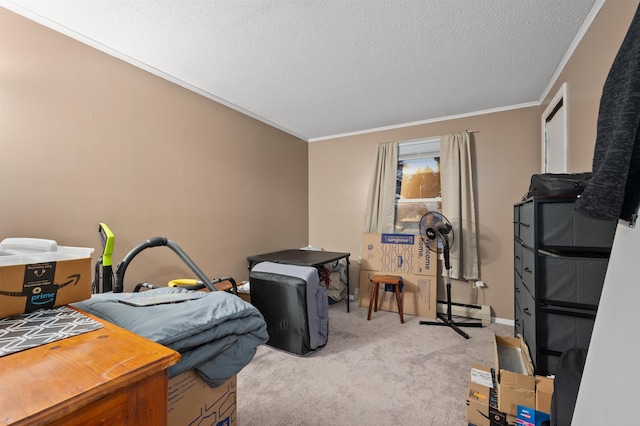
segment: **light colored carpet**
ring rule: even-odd
[[[347,314],[345,302],[329,306],[329,337],[326,346],[307,356],[301,357],[265,346],[259,347],[255,358],[238,374],[238,418],[240,426],[299,425],[354,425],[465,426],[465,395],[472,362],[493,366],[493,335],[513,335],[513,326],[492,324],[479,328],[464,328],[472,339],[466,340],[449,327],[420,325],[421,318],[405,315],[405,324],[401,324],[397,313],[381,311],[372,314],[372,320],[367,322],[367,309],[357,307],[357,303],[351,302],[351,312]]]

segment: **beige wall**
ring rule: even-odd
[[[503,318],[513,318],[513,206],[527,190],[531,174],[539,168],[540,147],[539,107],[530,107],[386,131],[311,143],[309,147],[309,201],[310,244],[321,246],[327,249],[350,252],[353,256],[352,279],[357,282],[359,270],[355,261],[359,257],[366,197],[375,161],[377,143],[407,140],[473,129],[473,155],[476,167],[478,226],[480,249],[481,276],[487,286],[477,294],[470,284],[454,281],[452,285],[453,301],[463,303],[476,302],[491,305],[494,310],[493,315]],[[439,297],[444,300],[444,289],[441,282]]]
[[[639,3],[637,0],[608,0],[604,5],[565,67],[542,103],[543,110],[547,107],[563,83],[567,82],[567,97],[566,102],[568,145],[568,172],[579,172],[591,170],[595,143],[599,103],[605,79],[622,42]]]
[[[130,249],[152,236],[165,236],[181,246],[211,278],[229,274],[238,279],[247,279],[247,255],[308,244],[307,143],[26,19],[0,7],[0,238],[19,237],[52,238],[62,245],[101,248],[97,223],[106,222],[117,236],[114,262],[118,262]],[[145,281],[163,284],[169,279],[193,276],[168,248],[152,248],[139,255],[126,272],[129,284]]]
[[[470,284],[454,281],[452,287],[453,300],[457,302],[488,304],[492,309],[492,315],[500,318],[513,319],[513,247],[512,206],[527,191],[531,174],[540,172],[541,164],[541,114],[564,81],[568,84],[566,104],[568,120],[568,164],[570,173],[590,170],[595,140],[598,105],[603,84],[614,57],[617,52],[638,4],[637,1],[616,1],[608,0],[541,106],[488,114],[393,130],[389,130],[311,143],[309,149],[309,243],[330,249],[350,251],[356,260],[359,255],[363,217],[367,191],[373,168],[377,143],[407,140],[438,135],[465,130],[479,130],[474,135],[474,154],[475,158],[481,271],[481,278],[487,286],[477,294]],[[354,261],[352,277],[357,280],[359,269]],[[438,291],[440,299],[444,299],[444,288],[441,282]]]

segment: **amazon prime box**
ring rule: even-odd
[[[94,248],[67,247],[57,246],[54,242],[42,251],[42,246],[33,248],[27,244],[12,244],[17,240],[22,242],[35,239],[17,239],[11,238],[3,240],[0,244],[0,318],[31,312],[41,309],[47,309],[90,298],[92,293],[91,282],[91,256]],[[52,241],[50,240],[35,240],[39,241]]]

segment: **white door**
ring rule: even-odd
[[[542,169],[546,173],[567,173],[567,142],[566,109],[566,84],[564,84],[549,105],[542,117],[543,123]]]

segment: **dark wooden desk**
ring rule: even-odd
[[[320,267],[325,264],[339,261],[341,258],[346,260],[347,293],[346,300],[348,313],[350,310],[349,300],[350,292],[350,284],[349,261],[350,253],[322,251],[313,250],[289,249],[281,251],[257,255],[248,257],[249,267],[250,271],[255,264],[265,261],[302,266]]]
[[[1,357],[0,362],[0,424],[13,425],[167,425],[167,368],[179,361],[179,353],[93,316],[84,314],[104,324],[100,329]]]

